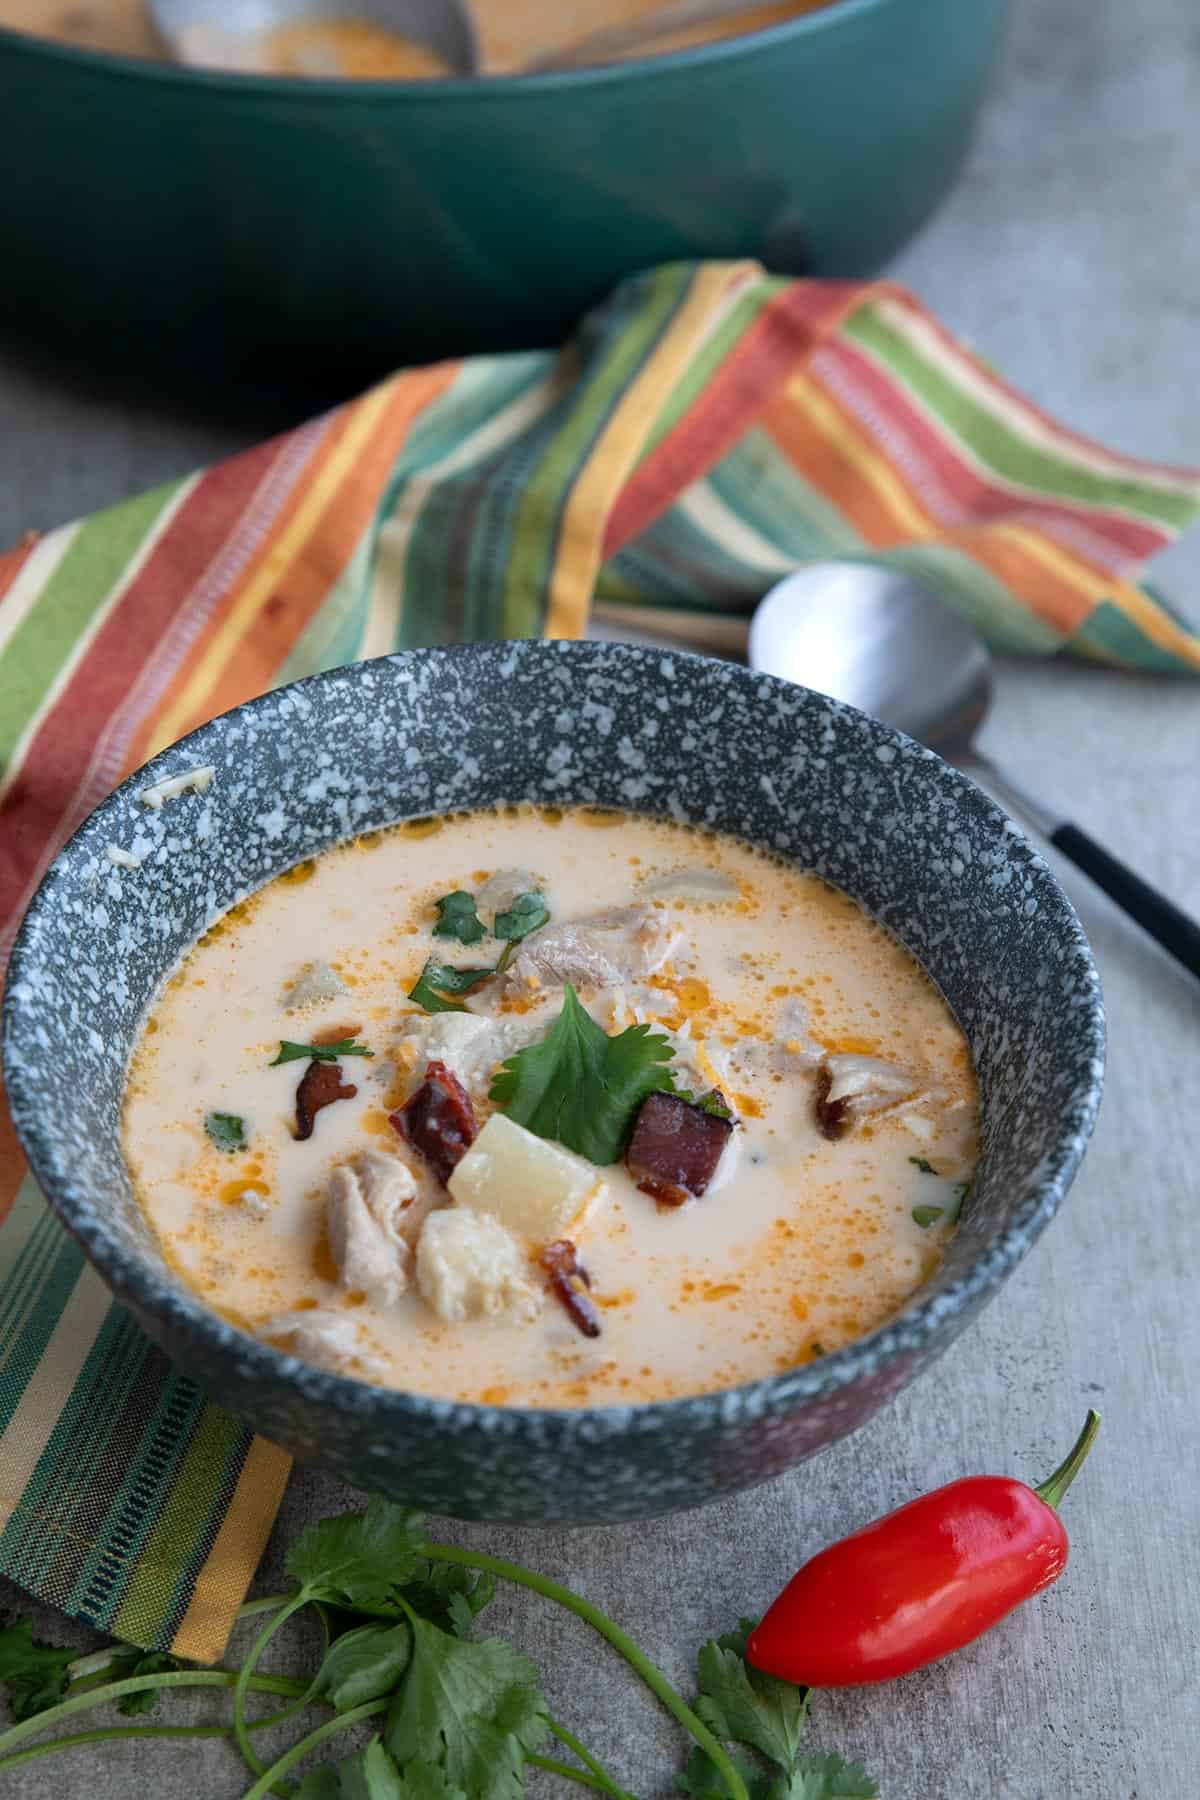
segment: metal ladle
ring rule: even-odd
[[[1200,977],[1200,925],[1075,825],[1064,820],[1010,778],[976,747],[975,736],[987,714],[992,692],[992,658],[971,625],[904,572],[858,563],[832,561],[810,565],[779,582],[760,603],[750,627],[750,666],[853,704],[946,756],[981,771],[1006,806],[1079,867],[1165,949]]]
[[[300,22],[351,20],[368,23],[426,49],[443,61],[455,75],[478,75],[480,58],[474,22],[466,0],[218,0],[147,0],[147,11],[164,46],[175,61],[192,66],[212,66],[215,59],[203,51],[211,43],[246,44],[265,33]]]
[[[174,61],[195,66],[212,66],[211,44],[246,44],[262,34],[291,24],[342,19],[363,21],[427,49],[441,59],[455,75],[475,76],[482,73],[478,39],[469,0],[147,0],[147,10],[164,45]],[[727,23],[761,9],[762,0],[673,0],[636,21],[594,30],[526,64],[520,73],[537,73],[591,66],[652,49],[665,36],[705,25]]]

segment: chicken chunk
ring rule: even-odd
[[[573,1230],[607,1190],[594,1165],[525,1129],[500,1112],[490,1118],[449,1179],[449,1192],[458,1204],[499,1221],[509,1231],[537,1246],[574,1234]]]
[[[619,986],[657,972],[680,943],[682,935],[667,915],[658,909],[636,906],[606,911],[568,922],[551,922],[526,937],[507,974],[505,991],[518,993],[571,984],[581,987],[601,988]]]
[[[332,1373],[359,1375],[368,1380],[384,1380],[387,1374],[387,1364],[362,1344],[357,1323],[350,1315],[314,1310],[275,1316],[257,1328],[259,1337],[279,1348]]]
[[[399,1158],[369,1149],[352,1161],[335,1167],[329,1180],[326,1215],[330,1251],[339,1272],[339,1285],[344,1291],[363,1293],[376,1305],[391,1307],[407,1289],[411,1246],[405,1232],[406,1217],[418,1193],[412,1172]]]
[[[426,1302],[443,1319],[454,1324],[473,1318],[505,1323],[527,1322],[537,1317],[545,1298],[522,1246],[495,1218],[465,1208],[453,1206],[429,1214],[417,1243],[416,1274],[418,1288]]]
[[[917,1076],[910,1071],[876,1058],[854,1053],[838,1053],[825,1058],[817,1071],[816,1119],[824,1136],[833,1139],[844,1136],[856,1122],[883,1111],[896,1109],[917,1099],[930,1097]]]

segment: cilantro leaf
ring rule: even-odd
[[[943,1217],[945,1207],[929,1205],[918,1205],[912,1209],[912,1218],[922,1229],[927,1229]]]
[[[401,1773],[397,1795],[402,1796],[402,1800],[468,1800],[464,1790],[450,1781],[442,1767],[426,1762],[417,1761],[408,1764]],[[369,1800],[377,1800],[376,1796],[372,1794]]]
[[[431,958],[426,962],[420,976],[408,996],[430,1014],[467,1009],[442,997],[444,993],[459,994],[468,992],[497,971],[492,967],[456,968],[452,965],[440,964]]]
[[[847,1762],[836,1753],[806,1756],[799,1761],[790,1775],[780,1778],[771,1784],[766,1800],[877,1800],[880,1791],[877,1783],[868,1776],[860,1764]]]
[[[963,1207],[972,1189],[973,1182],[969,1180],[955,1184],[954,1190],[954,1199],[947,1213],[947,1222],[952,1224],[957,1222]]]
[[[327,1696],[336,1711],[342,1712],[389,1693],[396,1687],[410,1660],[412,1639],[406,1622],[393,1624],[368,1624],[346,1632],[332,1644],[310,1690],[312,1699]]]
[[[475,1617],[494,1598],[495,1584],[490,1575],[477,1575],[471,1570],[460,1565],[429,1562],[422,1559],[413,1577],[403,1587],[403,1599],[421,1617],[460,1637],[468,1635]]]
[[[417,1760],[401,1771],[377,1736],[364,1750],[341,1765],[337,1771],[327,1766],[312,1773],[296,1792],[295,1800],[468,1800],[462,1789],[450,1783],[442,1767]]]
[[[550,913],[542,893],[538,891],[530,891],[516,897],[508,910],[497,913],[494,920],[493,935],[499,939],[518,941],[548,922]]]
[[[351,1037],[333,1043],[316,1045],[312,1044],[307,1045],[284,1040],[280,1041],[279,1053],[268,1066],[276,1066],[303,1059],[321,1062],[333,1062],[344,1056],[374,1057],[374,1052],[366,1046],[357,1044]]]
[[[311,1599],[323,1599],[363,1610],[396,1610],[395,1594],[420,1566],[420,1551],[424,1541],[421,1514],[375,1497],[363,1513],[336,1516],[309,1527],[291,1549],[285,1566]]]
[[[651,1091],[674,1091],[667,1067],[674,1053],[668,1040],[643,1023],[610,1038],[583,1008],[572,985],[566,984],[561,1013],[542,1040],[515,1054],[495,1073],[490,1096],[516,1122],[544,1138],[556,1140],[596,1164],[605,1165],[618,1161],[638,1107]]]
[[[376,1737],[363,1751],[335,1768],[324,1765],[310,1772],[295,1791],[294,1800],[468,1800],[462,1789],[451,1784],[440,1767],[426,1762],[412,1762],[402,1772]]]
[[[531,1662],[502,1640],[493,1638],[476,1643],[455,1638],[413,1614],[410,1618],[414,1651],[407,1677],[387,1717],[384,1739],[387,1749],[403,1770],[414,1762],[433,1764],[444,1770],[447,1781],[477,1800],[518,1800],[524,1791],[523,1774],[527,1754],[543,1743],[548,1727],[546,1706]]]
[[[698,1658],[699,1693],[696,1710],[720,1740],[743,1743],[786,1771],[794,1762],[807,1720],[810,1691],[765,1674],[751,1667],[744,1659],[745,1643],[755,1622],[745,1620],[738,1631],[703,1645]]]
[[[185,1666],[179,1659],[165,1652],[151,1651],[136,1659],[132,1666],[121,1671],[121,1678],[166,1673],[178,1670]],[[151,1688],[123,1696],[118,1703],[118,1711],[124,1716],[138,1716],[147,1714],[155,1710],[159,1697],[159,1690]]]
[[[732,1120],[734,1115],[731,1109],[720,1092],[714,1088],[703,1095],[694,1103],[707,1113],[725,1120]]]
[[[320,1765],[307,1773],[301,1781],[298,1788],[294,1791],[293,1800],[341,1800],[341,1786],[337,1769],[330,1765]]]
[[[205,1116],[204,1127],[207,1135],[217,1147],[227,1152],[237,1152],[245,1149],[247,1145],[244,1120],[240,1116],[219,1112],[210,1112]]]
[[[728,1800],[728,1790],[724,1778],[701,1746],[696,1746],[689,1757],[684,1773],[676,1777],[676,1786],[695,1800]],[[750,1758],[734,1750],[730,1756],[745,1784],[751,1800],[766,1800],[767,1789],[772,1785],[772,1778],[763,1776]]]
[[[908,1161],[915,1166],[922,1172],[927,1174],[934,1175],[938,1173],[928,1161],[928,1160],[920,1156],[909,1156]]]
[[[486,935],[486,928],[476,913],[476,904],[472,895],[463,890],[457,890],[435,901],[438,912],[438,920],[432,933],[436,937],[453,939],[465,945],[476,944]]]
[[[65,1697],[69,1679],[67,1671],[79,1652],[72,1648],[57,1648],[36,1642],[32,1635],[32,1622],[28,1616],[20,1616],[0,1629],[0,1681],[7,1691],[14,1722],[20,1722],[55,1705]]]

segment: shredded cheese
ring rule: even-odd
[[[176,776],[163,779],[140,791],[138,798],[149,810],[158,810],[168,801],[190,790],[200,794],[208,790],[216,773],[215,766],[201,765]]]
[[[134,870],[139,869],[142,865],[143,858],[121,847],[109,844],[105,850],[105,856],[109,862],[119,868]]]

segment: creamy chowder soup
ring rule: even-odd
[[[492,1404],[566,1406],[646,1401],[727,1387],[811,1361],[880,1325],[938,1267],[978,1154],[976,1087],[967,1045],[946,1004],[910,955],[842,893],[735,840],[618,812],[512,808],[410,823],[345,844],[288,872],[223,915],[181,962],[147,1018],[130,1067],[123,1140],[138,1194],[169,1263],[204,1302],[246,1331],[317,1364],[387,1386]]]

